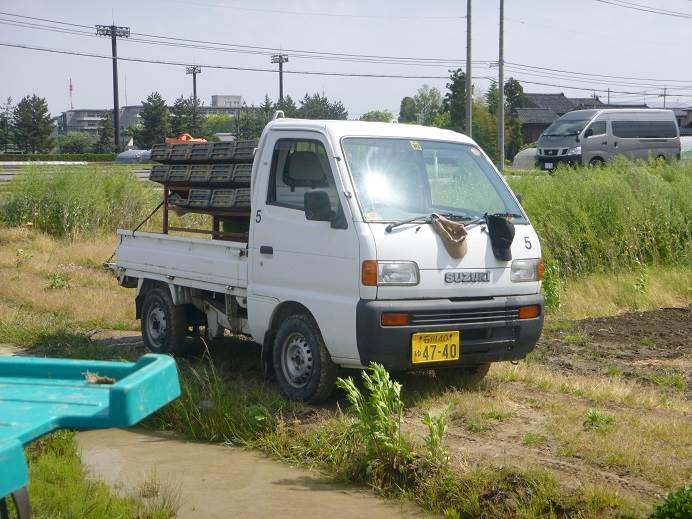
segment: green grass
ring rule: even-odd
[[[545,436],[539,433],[528,433],[523,436],[522,440],[522,444],[526,446],[533,447],[545,444],[547,440]]]
[[[84,235],[113,230],[120,226],[131,227],[137,224],[155,205],[156,194],[150,187],[136,180],[134,174],[122,168],[101,166],[55,167],[47,171],[40,166],[30,166],[7,185],[4,203],[0,206],[0,220],[11,226],[30,224],[35,228],[56,236],[63,236],[73,239]]]
[[[661,386],[674,388],[680,391],[685,391],[687,387],[687,381],[684,373],[676,372],[670,372],[668,373],[659,373],[651,376],[651,381],[655,384]]]
[[[62,430],[47,436],[27,446],[30,478],[29,491],[34,517],[38,519],[80,518],[89,519],[123,518],[154,519],[170,518],[175,515],[176,501],[173,496],[160,491],[155,494],[143,495],[139,497],[124,497],[113,494],[107,485],[100,481],[88,478],[80,460],[74,432]]]
[[[556,263],[563,278],[597,272],[610,272],[651,263],[689,265],[692,261],[692,221],[689,217],[692,212],[692,164],[683,162],[666,164],[659,161],[634,163],[620,160],[606,167],[597,169],[586,168],[564,169],[550,177],[539,180],[529,177],[509,180],[513,190],[522,193],[524,206],[541,239],[543,254],[550,264]]]

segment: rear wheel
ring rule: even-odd
[[[337,374],[337,367],[332,361],[318,327],[311,317],[304,315],[293,315],[284,320],[277,331],[274,341],[272,357],[274,370],[277,382],[288,398],[292,400],[302,400],[308,402],[319,402],[329,397],[333,391]]]
[[[436,378],[444,385],[454,387],[477,384],[482,381],[489,371],[490,367],[490,363],[457,368],[439,369],[435,370]]]
[[[605,161],[601,158],[599,157],[595,157],[590,160],[589,164],[591,167],[598,168],[602,167],[605,165]]]
[[[187,321],[185,307],[174,305],[168,288],[159,287],[148,291],[145,296],[142,309],[141,328],[144,342],[148,349],[155,353],[170,354],[177,354],[183,350],[184,342],[187,332]]]

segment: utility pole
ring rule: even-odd
[[[500,0],[499,40],[498,71],[498,105],[497,110],[498,118],[497,122],[498,130],[498,147],[499,161],[498,168],[501,173],[504,169],[505,156],[504,133],[504,0]]]
[[[663,108],[667,108],[666,107],[667,87],[664,87],[663,92],[663,93],[660,97],[664,98],[663,99]]]
[[[607,91],[607,104],[610,105],[610,86]]]
[[[271,56],[271,63],[278,63],[279,67],[279,103],[283,103],[283,63],[288,62],[288,55],[282,54],[276,54]]]
[[[114,141],[116,152],[121,151],[120,146],[119,117],[118,83],[117,60],[117,37],[129,38],[130,34],[130,28],[126,27],[111,25],[96,25],[96,34],[100,36],[107,36],[111,38],[112,48],[113,85],[114,108],[113,110],[114,132]]]
[[[190,75],[191,74],[193,78],[193,106],[192,127],[196,129],[197,113],[198,102],[197,101],[197,92],[196,75],[202,72],[201,66],[186,66],[186,74]]]
[[[472,101],[473,97],[472,88],[472,51],[471,47],[472,9],[472,5],[471,0],[467,0],[467,25],[466,66],[466,133],[470,138],[472,135]]]

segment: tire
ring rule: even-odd
[[[601,158],[599,157],[595,157],[590,160],[589,165],[593,168],[600,168],[604,166],[606,162]]]
[[[187,332],[187,320],[185,307],[174,305],[168,288],[157,287],[146,292],[142,308],[141,327],[143,340],[147,348],[154,353],[167,354],[177,354],[183,352],[184,342]]]
[[[490,363],[473,366],[455,368],[441,369],[435,370],[436,378],[444,385],[454,387],[476,385],[482,381],[488,373],[490,368]]]
[[[338,368],[332,361],[318,327],[311,317],[299,314],[286,318],[279,327],[274,340],[272,353],[273,367],[276,379],[281,389],[290,400],[300,400],[311,403],[323,401],[331,395],[334,389]]]

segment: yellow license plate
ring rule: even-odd
[[[460,335],[459,331],[450,331],[446,332],[422,333],[414,333],[412,337],[412,363],[416,364],[425,363],[451,361],[458,360],[460,355]]]

